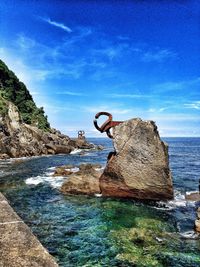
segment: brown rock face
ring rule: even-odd
[[[106,167],[100,179],[100,187],[102,196],[121,197],[141,199],[164,200],[173,198],[173,189],[171,176],[168,159],[168,148],[166,144],[161,141],[155,123],[151,121],[143,121],[140,119],[131,119],[120,124],[113,129],[113,139],[115,151],[114,153],[109,155],[109,159]]]
[[[195,231],[199,233],[200,233],[200,207],[198,207],[197,212],[197,219],[195,221]]]
[[[81,164],[79,167],[79,171],[70,175],[68,179],[64,182],[61,188],[61,192],[65,194],[82,194],[93,195],[99,193],[100,193],[99,182],[100,174],[101,174],[99,170],[99,166],[90,164]]]
[[[200,220],[195,220],[195,231],[199,233],[200,233]]]
[[[89,143],[85,140],[81,143],[76,144],[76,141],[73,142],[69,137],[61,133],[57,130],[52,128],[49,132],[43,131],[39,129],[35,126],[23,123],[18,109],[14,104],[10,102],[5,100],[7,104],[8,111],[5,115],[0,114],[0,159],[13,158],[28,156],[34,156],[52,154],[68,154],[76,148],[96,148],[96,146]]]

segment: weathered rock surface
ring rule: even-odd
[[[200,207],[198,207],[197,212],[197,219],[195,221],[195,231],[199,233],[200,233]]]
[[[197,218],[200,219],[200,207],[198,207],[197,212]]]
[[[0,266],[3,267],[39,267],[58,267],[58,265],[53,258],[41,244],[28,227],[14,211],[10,206],[4,196],[0,193],[0,247]]]
[[[76,148],[96,148],[94,144],[89,144],[85,139],[82,143],[81,147],[78,140],[73,141],[67,136],[61,133],[55,129],[51,129],[49,132],[41,130],[34,126],[23,123],[19,112],[17,107],[12,103],[8,101],[4,100],[7,105],[8,111],[5,115],[0,114],[0,159],[13,158],[28,156],[34,156],[52,154],[67,154]]]
[[[199,220],[195,220],[195,231],[199,233],[200,233],[200,220],[198,219]]]
[[[72,174],[73,174],[73,170],[72,172],[73,166],[67,165],[65,165],[63,166],[56,167],[55,171],[53,175],[54,177],[59,176],[68,176]]]
[[[158,200],[173,199],[173,189],[171,176],[168,159],[168,148],[166,144],[161,141],[155,123],[151,121],[143,121],[140,119],[131,119],[116,126],[113,130],[113,139],[115,151],[114,153],[109,155],[109,159],[106,167],[100,179],[100,188],[103,196],[134,198],[139,199],[147,199]]]
[[[186,197],[185,197],[187,201],[200,201],[200,193],[196,192],[188,194],[186,194]]]
[[[100,165],[92,164],[81,164],[79,167],[79,171],[69,175],[69,178],[65,181],[60,189],[62,193],[67,194],[82,194],[93,195],[99,193],[100,193],[99,183],[99,179],[101,174],[100,168],[101,166]]]

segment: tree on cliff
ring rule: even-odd
[[[44,113],[43,107],[39,108],[38,108],[34,102],[32,97],[25,85],[21,82],[19,80],[16,76],[6,65],[1,59],[0,62],[0,97],[1,95],[0,102],[0,113],[5,112],[5,108],[3,108],[4,106],[3,99],[5,99],[14,103],[18,108],[22,118],[25,123],[34,125],[43,130],[47,130],[47,132],[50,128],[50,125]]]

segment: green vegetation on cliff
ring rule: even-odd
[[[19,80],[14,73],[10,70],[8,68],[5,63],[1,60],[0,61],[0,114],[4,115],[6,111],[4,99],[5,99],[14,103],[18,108],[22,118],[25,123],[34,125],[43,130],[48,130],[50,129],[50,125],[44,113],[43,107],[39,108],[38,108],[34,102],[32,97],[25,85],[21,82]]]

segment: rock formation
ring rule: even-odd
[[[44,111],[43,107],[38,108],[35,103],[30,93],[26,87],[6,65],[3,61],[0,60],[0,159],[6,159],[10,157],[19,157],[52,154],[64,154],[69,153],[76,148],[88,148],[99,149],[95,145],[88,143],[85,139],[80,143],[79,139],[72,140],[67,136],[62,134],[58,131],[51,128]]]
[[[75,172],[72,174],[69,173],[69,176],[63,184],[61,188],[61,192],[65,194],[83,194],[92,195],[100,193],[99,182],[99,178],[101,174],[101,166],[94,164],[81,164],[79,167],[79,171]],[[65,171],[69,171],[68,169]]]
[[[4,159],[12,157],[16,158],[17,157],[31,156],[53,154],[67,154],[76,148],[79,148],[79,142],[76,140],[72,140],[67,136],[54,129],[50,129],[47,131],[42,130],[35,126],[27,124],[23,122],[21,116],[17,107],[11,102],[4,99],[4,105],[6,106],[7,112],[3,116],[0,112],[0,159]],[[82,143],[82,148],[86,147],[89,148],[95,148],[96,145],[90,144],[84,139],[84,146]]]
[[[126,121],[113,128],[113,139],[115,152],[110,154],[107,165],[100,179],[100,188],[103,196],[132,198],[141,199],[164,200],[173,198],[173,189],[171,176],[168,159],[168,148],[166,144],[160,140],[156,125],[153,121],[143,121],[140,119],[133,119]]]
[[[200,207],[198,207],[197,212],[197,219],[195,221],[195,231],[199,233],[200,233]]]

